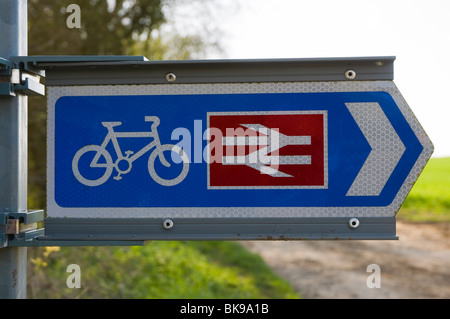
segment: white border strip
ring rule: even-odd
[[[49,217],[91,218],[241,218],[327,217],[389,217],[395,215],[431,156],[433,149],[432,143],[395,85],[393,81],[353,81],[343,82],[293,82],[259,83],[202,84],[152,85],[66,86],[48,88],[48,106],[47,181],[47,213]],[[411,128],[424,148],[393,201],[390,205],[382,207],[236,207],[177,207],[133,208],[71,208],[61,207],[54,201],[54,190],[55,182],[54,169],[55,165],[54,161],[55,105],[59,98],[65,96],[100,96],[123,95],[174,95],[197,94],[241,94],[264,93],[300,93],[333,92],[365,92],[368,91],[384,91],[391,95]]]

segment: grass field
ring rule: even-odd
[[[244,299],[295,299],[299,298],[287,282],[275,275],[259,256],[248,251],[236,242],[201,242],[155,241],[144,246],[126,247],[72,247],[50,248],[29,248],[28,298],[53,299],[69,298],[122,299],[141,299],[145,298],[160,299]],[[81,288],[67,288],[66,281],[69,275],[66,271],[69,264],[76,264],[80,266],[81,274]]]
[[[421,222],[450,222],[450,157],[432,158],[427,164],[405,201],[397,216],[401,220],[405,220]]]

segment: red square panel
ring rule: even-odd
[[[265,112],[238,112],[208,113],[209,133],[210,133],[208,166],[209,165],[208,188],[327,188],[327,111],[303,111]]]

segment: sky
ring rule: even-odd
[[[223,0],[223,7],[231,6],[234,10],[223,10],[215,22],[222,31],[220,38],[223,50],[221,54],[210,54],[207,58],[248,59],[271,58],[353,57],[384,56],[395,56],[394,69],[394,81],[413,112],[435,146],[433,157],[450,156],[450,101],[448,95],[450,89],[450,0],[430,0],[426,1],[406,0],[310,0],[306,1],[294,0],[240,0],[236,10],[236,0]]]

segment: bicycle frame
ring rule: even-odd
[[[103,122],[102,124],[108,129],[108,133],[100,146],[103,149],[105,149],[111,140],[112,143],[117,156],[117,159],[113,166],[117,169],[116,164],[119,161],[125,159],[131,163],[146,153],[154,147],[157,149],[161,146],[159,135],[157,129],[158,123],[153,123],[150,132],[115,132],[114,127],[122,124],[119,122]],[[131,156],[129,156],[133,153],[125,154],[128,156],[124,156],[119,145],[118,138],[146,138],[153,138],[153,141],[148,144],[136,153]],[[105,165],[97,163],[101,155],[102,154],[97,153],[94,157],[91,163],[90,167],[102,167]],[[170,165],[166,160],[162,152],[159,155],[161,163],[166,166]]]
[[[131,171],[133,162],[140,157],[154,148],[150,153],[147,167],[151,178],[157,183],[163,186],[173,186],[179,184],[187,176],[189,169],[189,160],[187,156],[179,146],[171,144],[161,144],[157,128],[160,122],[158,116],[145,116],[145,122],[153,122],[149,132],[115,132],[113,127],[122,125],[122,122],[102,122],[102,125],[107,128],[108,132],[101,145],[87,145],[81,148],[76,152],[72,161],[72,170],[76,179],[84,185],[92,187],[101,185],[107,181],[115,168],[118,174],[112,178],[116,180],[121,180],[123,175]],[[176,152],[181,158],[183,162],[181,172],[175,177],[168,178],[161,177],[155,169],[155,159],[159,158],[160,163],[169,169],[172,165],[164,158],[164,152]],[[78,167],[80,158],[88,152],[96,152],[89,166],[92,168],[104,168],[105,170],[101,176],[93,179],[84,177]],[[153,140],[134,154],[131,150],[125,151],[125,157],[118,142],[118,138],[152,138]],[[113,162],[111,155],[106,148],[111,141],[118,158]],[[97,163],[102,155],[105,159],[106,163]],[[128,163],[127,167],[124,166],[123,162]]]

